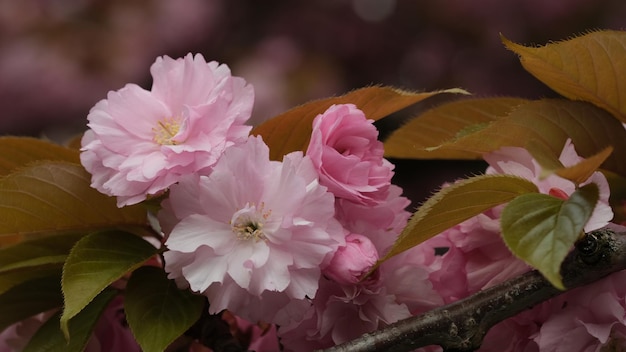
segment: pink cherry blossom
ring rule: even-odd
[[[320,281],[320,288],[318,294],[312,301],[312,305],[302,321],[286,326],[281,326],[278,333],[287,351],[306,351],[333,346],[355,338],[365,333],[374,331],[397,321],[442,305],[443,301],[430,283],[428,269],[416,261],[407,251],[383,263],[368,279],[355,283],[341,284],[323,277]]]
[[[201,55],[189,55],[184,58],[175,60],[166,56],[158,58],[151,68],[154,83],[150,92],[130,83],[118,91],[112,92],[93,107],[88,115],[89,127],[82,140],[81,163],[92,175],[92,186],[105,194],[118,197],[118,206],[130,205],[144,200],[146,196],[158,194],[179,180],[182,176],[198,172],[207,172],[216,162],[227,147],[245,141],[251,127],[244,125],[251,112],[254,93],[252,88],[241,78],[232,76],[227,66],[212,62],[207,63]]]
[[[346,236],[346,245],[339,248],[328,265],[324,270],[324,275],[337,282],[343,284],[356,284],[373,266],[377,261],[379,257],[378,251],[372,242],[367,237],[357,234],[351,233]]]
[[[531,154],[526,149],[515,147],[504,147],[496,151],[485,155],[484,159],[491,165],[487,170],[487,174],[506,174],[515,175],[529,180],[536,184],[540,192],[562,198],[570,195],[576,190],[576,186],[573,182],[554,174],[541,178],[542,169],[538,162],[532,158]],[[594,172],[590,178],[581,184],[595,183],[599,187],[600,197],[593,212],[584,229],[586,233],[606,226],[613,217],[613,213],[609,203],[610,189],[605,176],[600,172]],[[566,167],[572,166],[584,159],[576,153],[573,143],[568,138],[559,157],[560,162]]]
[[[140,352],[141,350],[127,324],[123,307],[123,297],[119,294],[107,306],[98,320],[84,349],[85,352],[98,352],[105,351],[128,352]],[[12,325],[0,333],[0,351],[5,352],[21,351],[25,348],[29,341],[43,325],[50,319],[56,319],[55,325],[58,325],[58,316],[54,316],[57,310],[51,310],[33,316]]]
[[[388,194],[393,171],[393,164],[383,158],[383,143],[377,140],[378,132],[372,120],[368,120],[362,111],[351,104],[332,105],[324,113],[317,116],[313,122],[313,130],[306,154],[311,157],[316,168],[319,172],[320,183],[328,188],[336,197],[346,199],[356,203],[373,205],[385,200]]]
[[[328,264],[337,248],[345,243],[343,227],[334,219],[334,197],[317,181],[317,173],[310,159],[297,152],[286,155],[282,162],[269,161],[269,150],[260,137],[251,137],[245,144],[228,148],[208,176],[189,176],[171,187],[169,198],[164,203],[160,217],[165,222],[176,220],[174,224],[165,223],[163,227],[173,229],[167,235],[166,245],[170,250],[164,253],[166,270],[172,278],[209,298],[211,314],[226,309],[243,318],[254,322],[260,320],[271,322],[291,301],[315,297],[322,268]]]
[[[247,348],[249,350],[260,352],[265,352],[278,351],[280,350],[276,327],[275,325],[271,325],[263,324],[266,326],[261,326],[258,324],[253,324],[239,317],[234,317],[237,328],[238,334],[244,334],[248,337],[249,341]]]
[[[573,350],[584,351],[600,351],[610,346],[624,346],[626,342],[626,287],[624,283],[626,279],[626,272],[622,271],[613,274],[594,283],[568,292],[563,295],[564,304],[558,305],[552,304],[553,312],[544,322],[538,334],[534,339],[542,351],[553,352]]]
[[[410,317],[410,312],[406,305],[397,302],[392,294],[388,294],[384,287],[379,286],[341,285],[323,278],[320,283],[319,292],[304,320],[296,324],[279,328],[279,335],[286,351],[309,351],[317,349],[330,347],[350,340],[357,337],[366,332],[370,332],[403,318]]]
[[[50,317],[56,313],[56,310],[53,310],[37,314],[9,326],[0,332],[0,351],[5,352],[14,352],[23,351],[30,339],[34,336],[37,331]]]
[[[485,337],[480,351],[567,351],[585,346],[595,346],[590,351],[601,345],[622,339],[623,314],[625,301],[619,290],[593,284],[586,287],[571,291],[538,306],[515,317],[510,318],[494,326]],[[424,252],[422,264],[430,270],[429,276],[434,288],[440,293],[445,302],[449,303],[524,273],[531,269],[526,264],[512,255],[501,239],[499,220],[503,206],[498,206],[465,221],[445,231],[411,250]],[[530,180],[538,186],[540,192],[566,199],[577,187],[572,182],[554,175],[542,179],[540,166],[525,149],[507,147],[484,157],[491,164],[487,173],[503,173],[516,175]],[[599,172],[593,174],[587,182],[595,182],[600,190],[600,200],[585,230],[590,231],[606,225],[613,215],[608,205],[608,187],[605,177]],[[598,306],[590,307],[588,300],[583,304],[572,298],[584,291],[592,292],[588,297],[602,295],[602,292],[613,292],[613,295],[605,295],[603,300],[604,308]],[[568,140],[559,160],[566,166],[574,165],[581,160]],[[612,311],[615,314],[582,314],[581,311],[603,311]],[[432,255],[437,248],[446,250],[443,255]],[[563,313],[572,311],[566,318],[559,318]]]
[[[336,198],[336,217],[344,227],[350,232],[360,234],[369,238],[375,246],[380,254],[385,254],[394,242],[398,234],[404,229],[411,214],[404,209],[411,203],[408,199],[402,196],[402,188],[392,184],[389,189],[387,199],[375,205],[367,205],[356,203],[346,199]]]

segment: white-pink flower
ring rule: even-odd
[[[382,142],[378,141],[378,132],[372,120],[368,120],[363,112],[351,104],[332,105],[324,113],[317,116],[313,122],[313,130],[306,155],[310,156],[319,172],[320,183],[328,188],[338,198],[343,198],[359,204],[374,205],[387,199],[394,166],[382,156],[384,152]]]
[[[318,183],[317,174],[310,160],[299,152],[290,153],[280,162],[269,160],[269,150],[260,137],[250,137],[246,143],[228,148],[208,176],[189,176],[170,188],[169,198],[164,202],[161,217],[164,222],[175,220],[174,224],[164,223],[163,229],[171,228],[166,241],[165,268],[178,283],[187,283],[192,290],[206,295],[209,299],[211,313],[227,309],[250,321],[262,320],[270,322],[290,299],[301,300],[315,297],[322,267],[328,264],[337,248],[345,243],[343,227],[334,219],[334,196]],[[276,305],[264,305],[263,316],[252,316],[250,312],[261,307],[245,307],[250,302],[259,302],[263,300],[279,301],[275,294],[287,298],[286,302]]]
[[[250,116],[254,97],[253,89],[241,78],[232,76],[228,66],[206,61],[202,56],[189,54],[184,58],[175,60],[166,56],[158,58],[151,68],[153,84],[150,92],[130,83],[118,91],[111,92],[93,107],[88,115],[89,127],[82,140],[81,163],[92,175],[92,186],[105,194],[118,197],[118,206],[130,205],[142,201],[149,195],[158,194],[187,174],[209,171],[227,147],[245,141],[251,128],[244,124]]]

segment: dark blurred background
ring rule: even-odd
[[[501,45],[499,33],[524,44],[541,44],[599,28],[622,29],[626,24],[626,1],[622,0],[333,0],[308,1],[278,0],[252,1],[229,0],[0,0],[0,134],[37,134],[67,129],[81,130],[90,107],[109,91],[119,89],[128,81],[150,88],[149,66],[158,55],[182,56],[189,52],[202,52],[207,59],[227,63],[235,73],[255,85],[257,97],[254,120],[259,121],[310,99],[343,93],[353,88],[373,84],[385,84],[420,90],[461,87],[479,95],[516,95],[534,98],[553,94],[521,69],[515,56]]]
[[[354,88],[375,84],[391,85],[414,90],[433,90],[454,87],[464,88],[477,95],[512,95],[533,98],[552,96],[552,92],[525,72],[514,55],[502,46],[499,34],[522,44],[543,44],[595,29],[621,29],[626,27],[626,0],[327,0],[309,1],[285,0],[0,0],[0,135],[13,134],[44,136],[57,139],[83,131],[90,108],[110,90],[117,90],[129,81],[150,88],[149,66],[159,54],[180,57],[189,52],[200,52],[208,59],[228,64],[235,75],[243,77],[255,86],[256,98],[253,122],[258,122],[308,100],[343,93]]]

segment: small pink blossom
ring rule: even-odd
[[[111,301],[102,313],[93,329],[92,333],[84,348],[84,352],[98,352],[105,351],[128,352],[140,352],[141,350],[128,326],[123,308],[123,297],[118,295]],[[58,326],[58,315],[55,317],[56,309],[38,314],[12,325],[0,333],[0,351],[5,352],[13,352],[22,351],[27,345],[29,341],[43,325],[50,319],[57,319],[54,323]]]
[[[302,321],[286,326],[281,326],[278,332],[286,351],[309,351],[314,349],[327,348],[355,338],[365,333],[374,331],[395,322],[440,306],[443,302],[429,281],[429,270],[412,258],[415,253],[409,255],[407,251],[383,263],[371,277],[357,283],[341,284],[324,278],[320,279],[320,288],[318,294],[312,301],[312,305]]]
[[[329,280],[322,278],[319,291],[306,315],[305,319],[298,323],[290,326],[281,326],[278,332],[286,351],[310,351],[315,349],[326,348],[351,340],[367,332],[371,332],[400,319],[409,317],[410,313],[406,305],[397,302],[392,294],[388,294],[383,287],[366,287],[358,285],[341,285]]]
[[[346,199],[356,203],[373,205],[385,200],[388,194],[393,171],[393,164],[383,158],[383,144],[378,139],[378,132],[372,120],[367,120],[363,112],[351,104],[341,104],[332,106],[322,114],[318,115],[313,122],[313,130],[306,155],[310,157],[319,173],[320,183],[328,188],[336,197]]]
[[[330,263],[324,270],[324,275],[337,282],[343,284],[354,284],[358,283],[362,276],[369,271],[377,261],[379,257],[377,249],[374,245],[367,237],[357,234],[350,233],[346,237],[346,245],[339,248],[333,257]]]
[[[227,147],[245,141],[251,127],[243,125],[251,114],[254,91],[242,78],[232,76],[227,66],[212,62],[207,63],[201,55],[189,55],[184,58],[175,60],[166,56],[158,58],[151,68],[154,83],[150,92],[130,83],[118,91],[112,92],[93,107],[88,115],[89,127],[82,140],[81,163],[92,175],[92,186],[105,194],[118,197],[118,206],[130,205],[144,200],[146,196],[158,194],[188,174],[209,171]]]
[[[566,351],[594,346],[589,351],[599,351],[599,345],[622,341],[624,321],[620,312],[624,312],[624,297],[619,289],[603,287],[597,283],[564,294],[519,315],[508,319],[494,326],[485,337],[480,351]],[[498,206],[465,221],[443,232],[412,250],[425,252],[423,264],[429,268],[431,282],[447,303],[454,301],[524,273],[530,269],[525,263],[513,256],[502,241],[499,221],[503,206]],[[536,184],[541,192],[560,198],[567,198],[577,187],[572,182],[552,174],[542,180],[540,166],[525,149],[507,147],[484,157],[491,164],[487,173],[503,173],[516,175],[527,179]],[[608,185],[603,175],[597,171],[587,182],[596,182],[600,191],[600,200],[585,230],[590,231],[606,225],[613,214],[608,205]],[[578,303],[578,299],[571,299],[586,290],[591,293],[586,297],[595,297],[612,291],[613,295],[604,295],[602,300],[605,312],[610,311],[616,314],[583,314],[582,312],[603,311],[599,306],[590,307],[589,303]],[[568,140],[559,160],[566,166],[572,166],[581,160]],[[441,255],[432,255],[436,249],[444,249],[445,253]],[[565,318],[559,318],[565,312],[572,312]]]
[[[37,314],[9,326],[0,332],[0,351],[5,352],[14,352],[23,351],[30,340],[44,323],[52,316],[55,314],[56,310],[53,310]]]
[[[573,193],[578,185],[553,173],[545,178],[541,177],[542,168],[526,149],[515,147],[504,147],[496,151],[485,155],[484,159],[491,165],[487,170],[487,174],[506,174],[515,175],[529,180],[536,184],[541,193],[553,195],[558,198],[567,197]],[[599,200],[584,229],[586,233],[606,226],[613,217],[613,213],[609,203],[610,189],[605,176],[600,172],[594,172],[590,178],[581,184],[595,183],[599,189]],[[568,138],[558,160],[566,167],[572,166],[583,160],[576,152],[573,143]]]
[[[309,158],[297,152],[286,155],[282,162],[269,161],[269,150],[260,137],[250,137],[244,145],[229,147],[208,176],[193,176],[185,178],[171,187],[169,198],[164,203],[160,217],[165,222],[175,220],[173,224],[165,223],[163,229],[173,229],[166,235],[165,270],[182,286],[190,285],[191,290],[205,294],[209,298],[211,314],[227,309],[247,320],[253,321],[262,320],[270,322],[292,301],[315,297],[322,268],[328,264],[337,248],[345,243],[343,228],[334,218],[334,197],[317,181],[317,174]]]
[[[249,343],[247,347],[248,350],[259,352],[271,352],[280,350],[278,337],[277,336],[277,330],[275,325],[262,324],[253,324],[242,318],[235,316],[234,318],[237,326],[237,335],[245,335]]]
[[[405,208],[411,203],[407,198],[402,196],[402,188],[392,184],[389,189],[387,199],[375,205],[366,205],[353,202],[346,199],[336,198],[336,217],[344,227],[350,232],[360,234],[369,238],[375,246],[380,254],[385,254],[394,242],[398,234],[404,229],[411,214]]]
[[[596,352],[601,351],[603,347],[614,346],[624,346],[626,342],[626,287],[624,283],[626,279],[626,272],[622,271],[613,274],[592,284],[569,291],[563,295],[564,304],[558,305],[552,304],[553,312],[544,322],[538,334],[534,339],[542,351],[553,352],[574,350]]]

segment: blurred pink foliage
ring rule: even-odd
[[[459,86],[478,94],[519,95],[529,97],[551,95],[550,91],[525,73],[514,58],[500,43],[499,33],[522,43],[540,43],[597,28],[620,28],[626,26],[626,1],[569,0],[557,1],[525,0],[473,2],[468,0],[421,2],[406,0],[324,0],[315,2],[219,0],[212,1],[192,0],[143,0],[130,2],[118,0],[0,0],[0,133],[35,134],[60,130],[81,131],[89,108],[110,90],[118,90],[125,82],[133,82],[145,87],[151,84],[145,70],[157,55],[181,56],[190,51],[203,53],[207,59],[228,63],[235,75],[242,76],[255,86],[257,101],[251,122],[256,123],[310,99],[332,95],[369,84],[387,84],[422,90]]]

